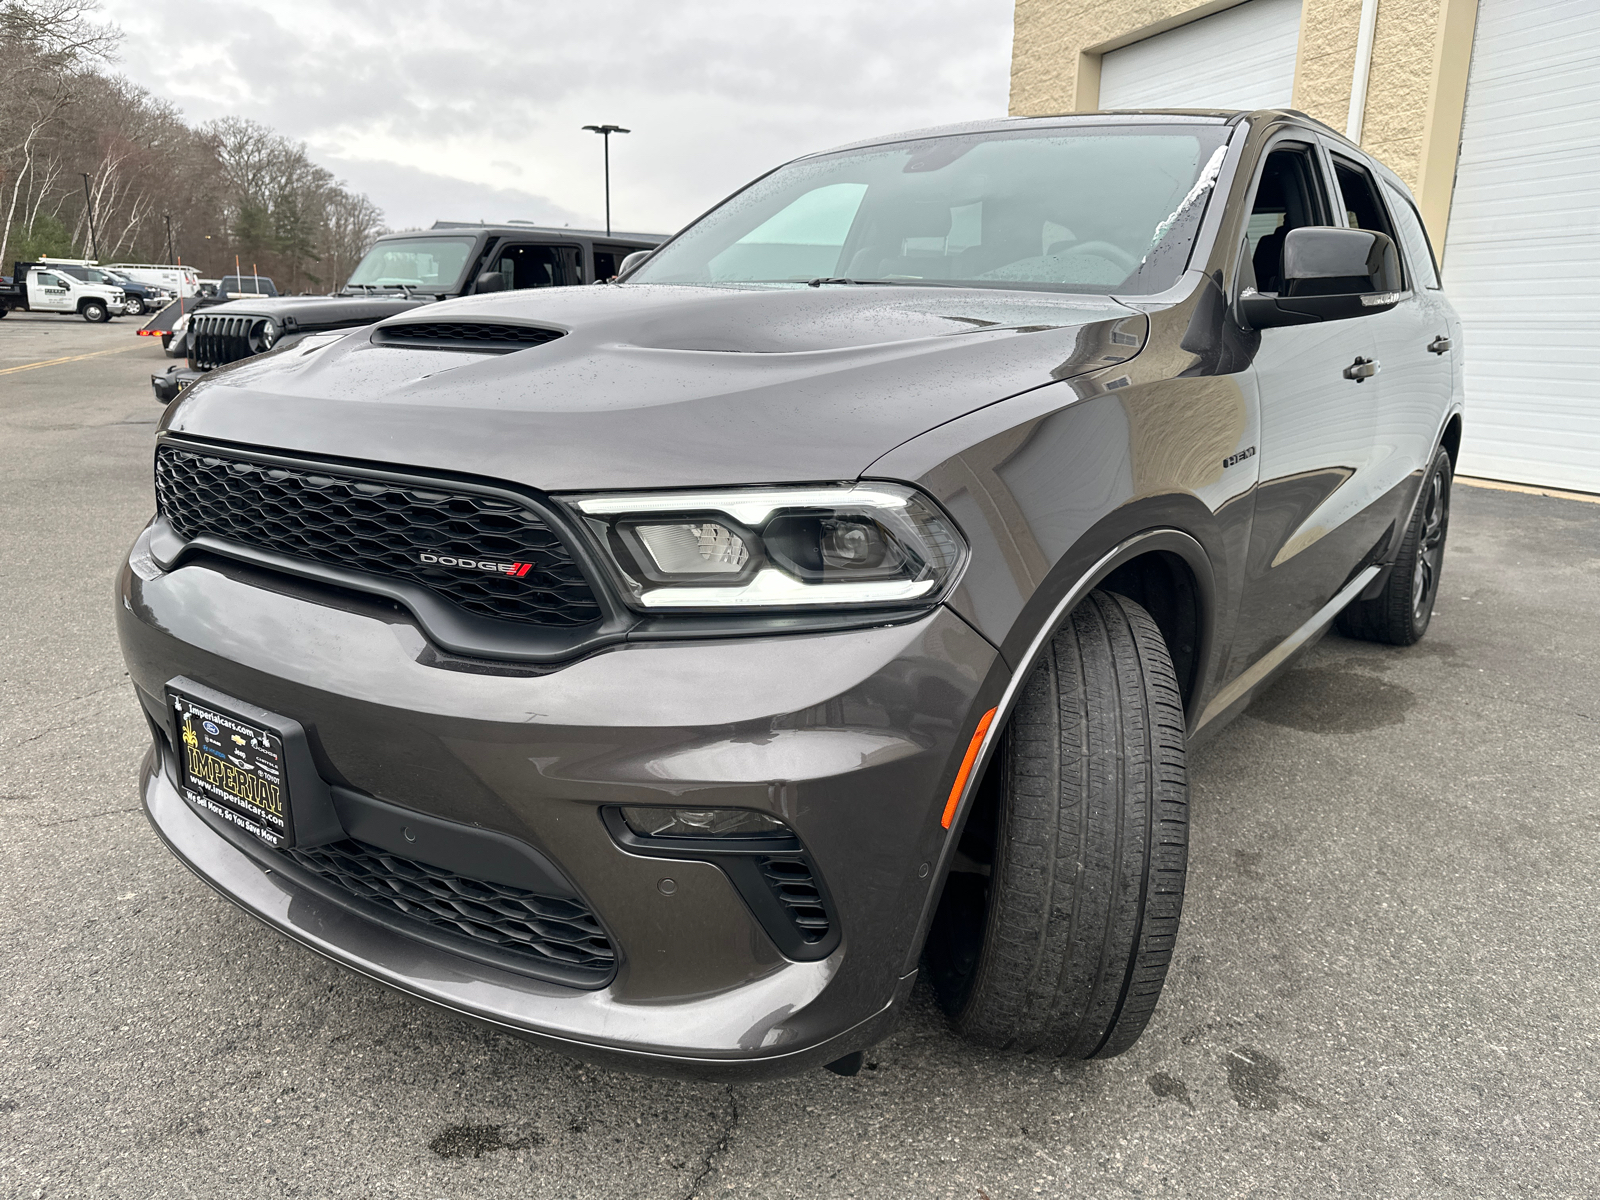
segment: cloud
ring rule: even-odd
[[[376,198],[381,196],[387,224],[393,229],[426,228],[436,220],[485,221],[529,220],[541,225],[587,227],[593,223],[589,217],[559,205],[548,197],[523,190],[475,183],[389,161],[353,159],[324,154],[317,161],[352,189]]]
[[[432,223],[415,214],[491,216],[514,209],[584,225],[604,219],[600,145],[581,125],[611,121],[634,131],[612,139],[614,226],[650,230],[673,230],[750,178],[795,155],[898,129],[1004,115],[1008,83],[1012,0],[922,0],[916,5],[827,0],[796,7],[730,0],[689,5],[630,0],[558,5],[509,0],[458,0],[450,5],[345,0],[336,6],[311,0],[167,0],[156,6],[105,0],[105,13],[125,30],[122,70],[199,121],[230,113],[255,118],[308,143],[318,160],[371,196],[395,226]]]

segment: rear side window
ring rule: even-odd
[[[1440,289],[1440,283],[1429,240],[1419,215],[1409,198],[1386,181],[1382,185],[1399,231],[1402,248],[1414,282],[1428,289]]]
[[[488,270],[500,274],[505,280],[505,291],[578,284],[582,282],[578,248],[572,246],[530,245],[517,244],[503,246],[496,251]]]

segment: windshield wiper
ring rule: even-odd
[[[816,288],[825,285],[904,285],[923,282],[921,280],[873,279],[860,279],[845,277],[818,277],[808,281],[807,286]]]

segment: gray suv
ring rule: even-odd
[[[962,1033],[983,1045],[1092,1059],[1121,1053],[1140,1035],[1158,1001],[1177,936],[1189,844],[1185,756],[1328,628],[1401,647],[1424,635],[1437,591],[1461,421],[1460,334],[1410,195],[1397,177],[1336,134],[1295,112],[1106,114],[988,122],[880,139],[793,161],[754,182],[606,285],[467,296],[272,351],[208,374],[166,411],[153,455],[157,514],[135,543],[117,585],[121,645],[154,739],[140,785],[152,826],[185,866],[263,922],[351,969],[451,1011],[610,1065],[728,1078],[857,1066],[926,979]]]

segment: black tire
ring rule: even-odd
[[[85,321],[92,323],[102,323],[110,320],[110,314],[105,304],[99,301],[90,300],[83,303],[79,311]]]
[[[133,316],[141,316],[146,313],[147,308],[142,297],[128,297],[124,306],[124,315]]]
[[[1394,563],[1379,595],[1371,600],[1357,600],[1340,613],[1336,623],[1340,633],[1353,638],[1403,646],[1415,644],[1427,630],[1437,597],[1448,528],[1453,466],[1448,452],[1440,447],[1425,475],[1414,510]]]
[[[960,1034],[985,1046],[1081,1058],[1111,1057],[1129,1048],[1148,1024],[1164,984],[1181,914],[1187,860],[1188,824],[1184,711],[1177,679],[1163,638],[1145,609],[1123,596],[1097,590],[1079,606],[1027,680],[991,772],[998,769],[994,844],[981,946],[969,974],[944,996]]]

